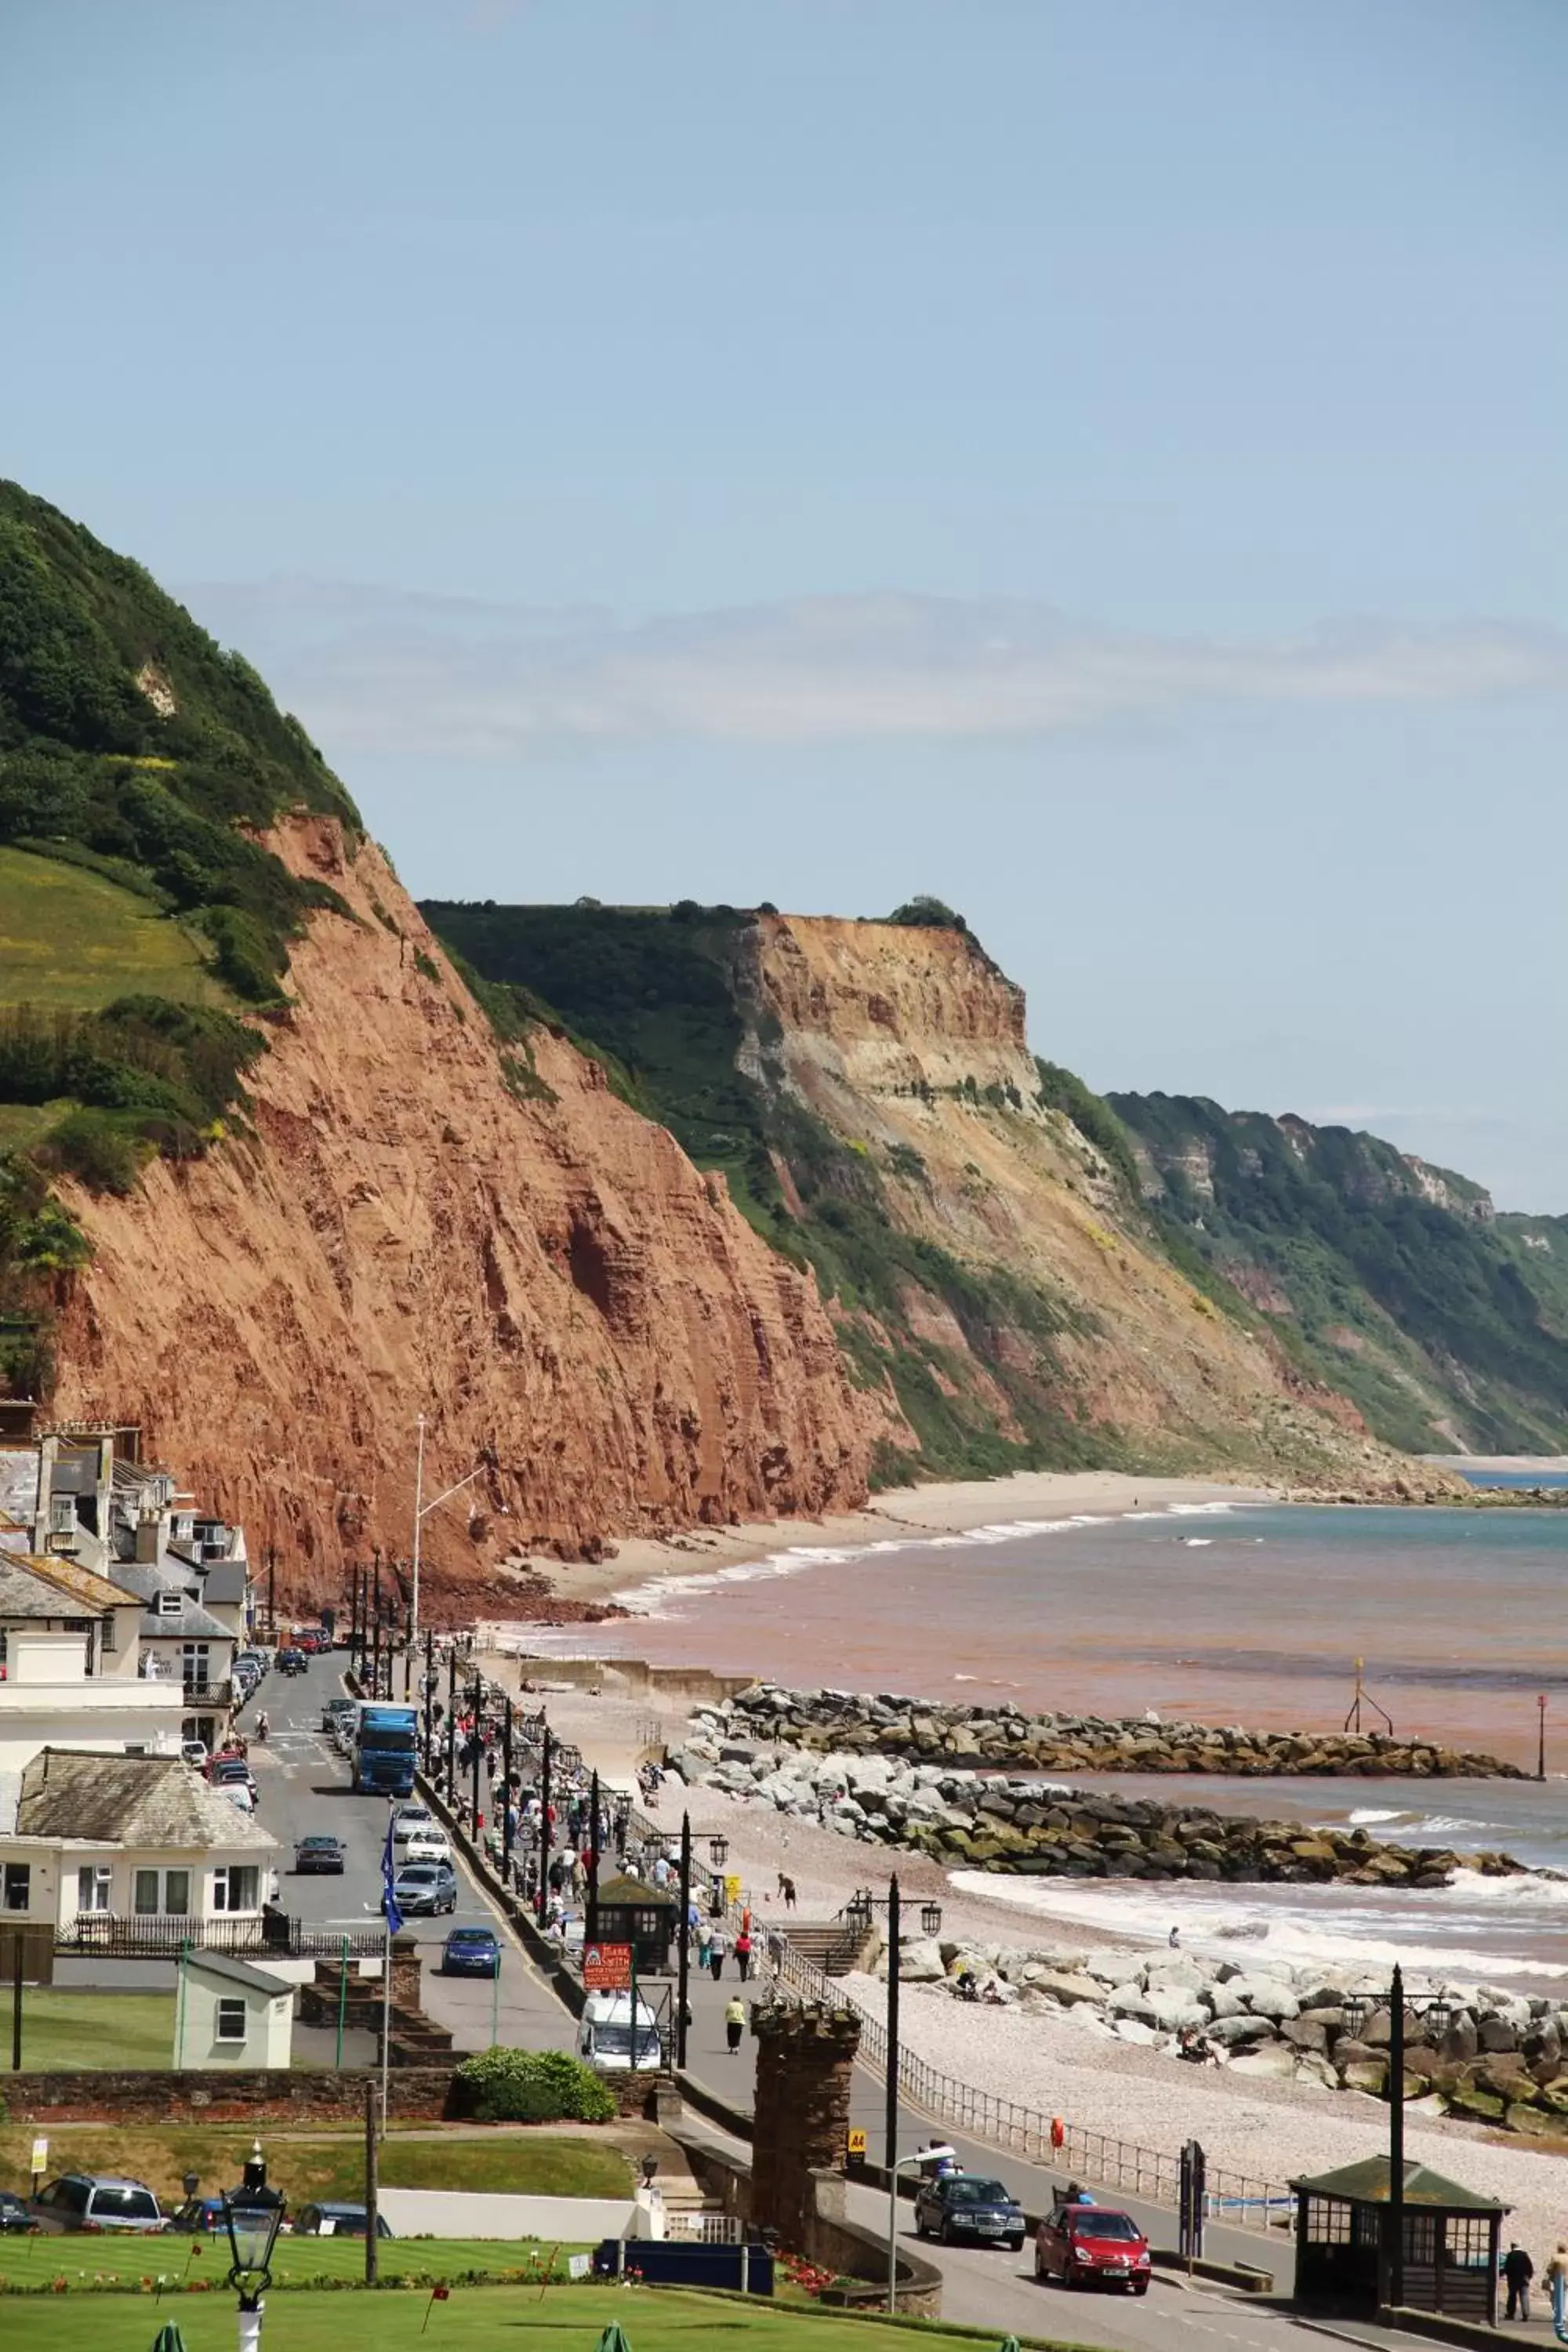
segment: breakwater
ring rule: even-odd
[[[942,1706],[913,1698],[759,1684],[740,1692],[712,1717],[720,1733],[818,1750],[895,1756],[918,1764],[1014,1771],[1208,1774],[1229,1777],[1524,1778],[1520,1768],[1489,1754],[1373,1733],[1247,1730],[1180,1722],[1048,1714],[993,1706]]]

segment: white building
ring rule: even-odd
[[[175,1756],[112,1754],[52,1747],[33,1757],[18,1773],[0,1772],[0,1910],[11,1917],[53,1924],[58,1935],[82,1942],[100,1933],[105,1947],[132,1939],[175,1955],[187,1937],[195,1942],[215,1922],[239,1922],[242,1934],[257,1928],[276,1872],[277,1841]]]
[[[105,1754],[179,1758],[185,1712],[183,1683],[143,1679],[135,1674],[89,1674],[79,1631],[7,1630],[5,1681],[0,1682],[0,1773],[17,1773],[46,1747],[96,1750]]]
[[[295,1985],[243,1961],[209,1952],[191,1952],[181,1962],[173,2056],[175,2068],[288,2068],[290,2063]]]

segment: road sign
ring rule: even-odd
[[[628,1944],[592,1944],[584,1947],[583,1957],[583,1982],[587,1991],[629,1990],[632,1979],[632,1947]]]
[[[847,2137],[847,2155],[851,2161],[865,2159],[867,2153],[867,2134],[864,2128],[856,2127],[848,2130]]]
[[[37,2137],[32,2142],[30,2170],[35,2177],[40,2177],[47,2170],[47,2160],[48,2142],[47,2137]]]

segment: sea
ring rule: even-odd
[[[961,1533],[848,1547],[788,1546],[757,1561],[650,1581],[616,1595],[634,1615],[596,1626],[538,1630],[531,1647],[765,1675],[781,1682],[1110,1716],[1326,1730],[1353,1724],[1494,1753],[1535,1773],[1544,1727],[1546,1780],[1139,1779],[1139,1792],[1307,1823],[1358,1824],[1397,1843],[1508,1851],[1531,1867],[1520,1879],[1462,1874],[1444,1892],[976,1878],[975,1888],[1014,1901],[1039,1929],[1051,1918],[1165,1943],[1173,1926],[1185,1944],[1381,1967],[1394,1959],[1461,1981],[1568,1982],[1568,1510],[1229,1505],[1224,1502],[998,1521]],[[1566,1484],[1568,1476],[1525,1474],[1523,1484]]]

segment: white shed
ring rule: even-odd
[[[182,1961],[176,2007],[174,2062],[175,2068],[207,2069],[217,2067],[286,2069],[290,2065],[295,1986],[287,1980],[239,1960],[210,1952],[192,1951]]]

